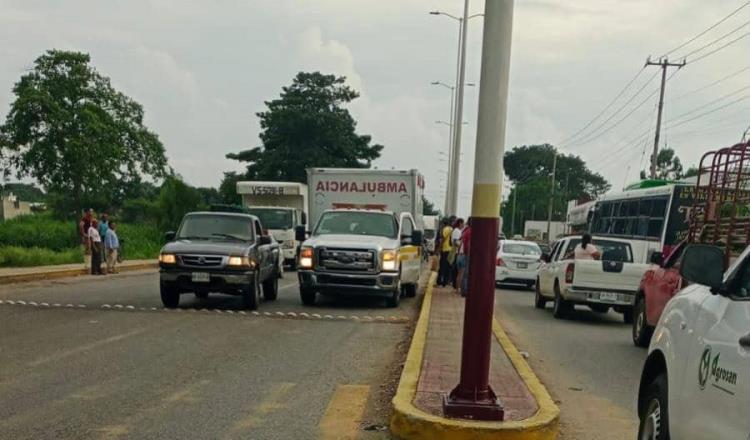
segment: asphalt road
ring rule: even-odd
[[[235,439],[315,439],[384,438],[388,433],[362,430],[366,427],[386,425],[391,386],[403,360],[403,349],[409,341],[419,299],[403,299],[399,309],[386,309],[380,300],[325,301],[315,308],[302,307],[297,293],[295,274],[286,273],[277,302],[262,303],[257,316],[240,310],[238,297],[215,295],[204,301],[184,295],[179,312],[162,310],[158,292],[158,276],[153,271],[95,278],[87,277],[0,287],[0,439]]]
[[[495,314],[520,350],[528,352],[530,364],[558,403],[561,410],[561,440],[631,440],[637,437],[636,399],[641,370],[647,350],[634,347],[630,338],[630,325],[623,324],[622,315],[611,312],[599,315],[582,306],[576,306],[576,313],[571,319],[559,320],[552,317],[551,304],[544,310],[535,309],[533,305],[534,292],[525,289],[506,286],[496,291]]]

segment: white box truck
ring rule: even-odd
[[[295,227],[307,225],[307,216],[308,192],[307,185],[294,182],[245,181],[239,181],[237,185],[237,192],[242,198],[243,206],[247,208],[249,213],[258,217],[263,225],[280,245],[285,264],[295,270],[299,245],[295,237]]]

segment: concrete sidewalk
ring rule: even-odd
[[[453,293],[451,289],[427,286],[424,302],[398,389],[393,401],[394,413],[391,424],[391,430],[397,437],[405,439],[554,439],[557,435],[559,410],[497,321],[493,325],[492,361],[490,375],[490,383],[505,408],[505,420],[501,422],[486,422],[446,418],[443,414],[442,397],[459,383],[464,307],[464,299]],[[429,282],[434,283],[434,275]]]
[[[70,277],[90,274],[90,269],[84,268],[83,263],[77,263],[74,264],[10,268],[0,268],[0,284],[7,284],[21,282]],[[127,260],[117,265],[117,270],[122,272],[154,268],[158,267],[158,260]]]

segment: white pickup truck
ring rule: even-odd
[[[548,301],[554,302],[553,316],[558,319],[564,318],[573,311],[575,305],[586,305],[595,312],[606,313],[611,308],[622,314],[626,323],[632,322],[634,300],[642,277],[649,265],[633,263],[633,254],[631,244],[625,239],[601,238],[593,237],[593,243],[601,253],[601,260],[574,260],[572,254],[574,249],[582,239],[577,236],[561,238],[554,244],[550,254],[542,256],[543,263],[538,272],[535,291],[535,306],[543,309]]]
[[[640,420],[639,438],[662,440],[750,439],[750,419],[747,414],[750,397],[750,281],[750,246],[725,273],[724,270],[725,255],[721,248],[704,245],[689,245],[684,252],[680,266],[680,275],[691,284],[679,292],[668,302],[655,330],[641,377],[638,400],[638,412]]]

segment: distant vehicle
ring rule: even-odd
[[[427,255],[434,253],[435,247],[436,232],[439,228],[439,216],[428,215],[423,217],[424,227],[424,236],[425,250]]]
[[[258,217],[263,225],[280,245],[283,258],[282,263],[289,265],[293,271],[296,267],[299,245],[295,238],[295,227],[307,225],[307,200],[308,194],[307,185],[294,182],[248,181],[239,181],[237,185],[237,193],[242,196],[242,201],[247,212]]]
[[[303,242],[300,252],[298,275],[301,301],[306,305],[314,305],[317,293],[333,295],[359,295],[383,297],[390,308],[398,306],[401,296],[415,296],[420,274],[423,241],[422,200],[425,179],[415,170],[401,171],[388,170],[308,168],[308,186],[311,192],[309,211],[311,223],[314,227],[308,240],[304,228],[297,228],[297,240]]]
[[[542,254],[547,254],[548,256],[551,252],[551,247],[548,243],[544,243],[536,242],[537,246],[539,246],[540,250],[541,250]]]
[[[168,243],[162,248],[159,256],[161,301],[166,308],[175,308],[179,306],[180,295],[191,292],[201,299],[207,298],[209,294],[216,292],[241,296],[243,307],[253,310],[257,309],[260,302],[261,285],[265,300],[275,300],[278,294],[279,248],[268,235],[264,235],[261,223],[257,217],[247,214],[224,212],[197,212],[186,214],[177,232],[166,233]]]
[[[689,244],[684,251],[680,267],[680,275],[691,284],[669,301],[658,322],[641,375],[638,397],[639,439],[665,439],[694,440],[719,439],[746,439],[750,430],[750,420],[747,416],[747,403],[750,399],[750,322],[750,249],[746,249],[735,263],[724,273],[725,257],[724,249],[702,244]]]
[[[633,304],[641,278],[648,266],[634,262],[632,247],[629,240],[606,238],[594,236],[593,243],[602,253],[601,260],[577,260],[572,257],[573,250],[581,241],[580,237],[566,237],[559,240],[553,245],[552,254],[542,256],[543,263],[538,272],[535,291],[535,306],[543,309],[548,301],[554,302],[553,317],[564,318],[573,311],[575,305],[586,305],[595,312],[606,313],[611,308],[622,314],[625,322],[630,323],[633,317]]]
[[[542,251],[536,243],[529,241],[505,240],[499,243],[496,259],[496,263],[495,278],[496,284],[505,283],[515,283],[524,284],[529,288],[533,286],[537,277],[537,272],[541,264]]]

